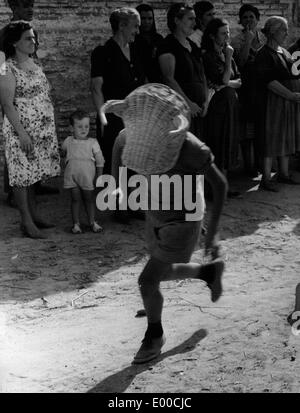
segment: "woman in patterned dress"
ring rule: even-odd
[[[9,183],[13,188],[14,194],[21,216],[21,228],[26,236],[33,238],[45,238],[38,228],[47,228],[51,225],[43,221],[37,213],[33,188],[33,184],[43,179],[60,175],[60,160],[54,120],[54,113],[50,95],[50,87],[45,75],[42,70],[31,57],[35,49],[35,37],[32,27],[26,22],[11,23],[7,31],[4,43],[4,49],[7,59],[5,67],[0,76],[0,89],[1,103],[5,114],[3,124],[3,132],[5,143],[5,154],[8,167]]]

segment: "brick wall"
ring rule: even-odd
[[[124,5],[134,7],[143,2],[126,0],[114,1],[97,1],[65,0],[61,1],[35,0],[34,25],[39,32],[40,47],[38,53],[52,86],[56,112],[59,140],[63,139],[68,132],[67,123],[68,113],[78,106],[83,107],[93,113],[94,110],[89,91],[90,54],[92,49],[110,37],[110,27],[108,19],[111,12],[114,8]],[[266,17],[275,14],[284,16],[289,20],[291,27],[291,38],[295,38],[300,32],[300,0],[247,0],[246,3],[251,3],[259,8],[262,14],[262,24]],[[213,2],[219,14],[229,19],[233,33],[237,27],[237,12],[243,1],[239,0],[221,0]],[[166,8],[178,0],[168,1],[163,0],[155,1],[149,0],[146,2],[154,7],[158,30],[163,34],[167,34],[166,21]],[[6,24],[10,16],[10,11],[5,0],[0,0],[0,27]]]

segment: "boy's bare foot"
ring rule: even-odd
[[[134,358],[132,364],[141,364],[146,363],[154,359],[158,356],[160,355],[162,346],[165,344],[166,339],[164,333],[161,337],[155,338],[144,338],[141,346]]]

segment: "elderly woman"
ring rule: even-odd
[[[150,5],[146,4],[141,4],[135,8],[139,12],[141,20],[141,24],[139,29],[139,33],[135,39],[135,44],[137,48],[137,52],[141,59],[143,64],[143,68],[149,82],[160,82],[160,72],[158,63],[157,58],[157,51],[159,46],[163,40],[163,36],[157,33],[153,9]]]
[[[228,171],[234,169],[237,165],[239,138],[239,124],[238,101],[236,90],[240,88],[241,84],[241,80],[235,63],[233,59],[233,49],[228,43],[230,34],[228,22],[226,20],[215,18],[208,24],[203,36],[202,46],[205,51],[203,57],[205,72],[210,86],[216,90],[210,102],[206,119],[205,129],[206,133],[206,142],[215,156],[215,162],[225,175]],[[228,194],[229,198],[241,195],[230,188]]]
[[[104,127],[100,124],[99,118],[100,108],[107,100],[114,99],[123,99],[132,91],[145,82],[145,76],[142,64],[136,50],[134,43],[135,37],[139,30],[140,18],[138,11],[132,8],[123,7],[113,11],[110,17],[110,22],[113,35],[103,46],[99,46],[94,49],[91,56],[91,87],[92,95],[97,111],[97,137],[105,159],[104,173],[111,173],[111,159],[114,142],[120,130],[124,128],[122,119],[112,114],[108,114],[109,120],[108,125]]]
[[[261,146],[261,151],[263,155],[263,173],[260,188],[269,191],[278,192],[278,187],[275,181],[271,181],[271,170],[273,158],[277,157],[279,170],[277,182],[288,184],[298,184],[289,174],[289,156],[300,150],[300,80],[292,72],[293,61],[290,54],[282,47],[288,35],[288,23],[283,17],[277,16],[273,16],[266,20],[262,33],[267,37],[267,44],[258,51],[255,61],[256,87],[256,116],[258,136]]]
[[[239,91],[239,96],[241,111],[241,141],[240,141],[244,162],[245,171],[251,175],[256,175],[260,168],[258,147],[256,143],[254,127],[254,108],[255,104],[253,91],[255,79],[253,73],[254,60],[257,52],[265,43],[265,38],[262,33],[258,30],[258,24],[260,17],[260,13],[257,8],[250,4],[244,4],[239,11],[239,22],[243,29],[231,40],[231,45],[234,49],[234,57],[241,74],[242,85]],[[254,156],[254,165],[253,162],[253,154]]]
[[[4,51],[7,59],[5,70],[0,77],[0,87],[1,103],[4,111],[3,132],[5,143],[5,153],[9,176],[9,182],[13,189],[14,194],[21,216],[21,227],[25,235],[34,238],[45,238],[38,228],[46,228],[52,226],[40,218],[37,214],[34,193],[32,186],[37,182],[60,174],[60,161],[54,119],[54,113],[50,95],[50,88],[47,80],[42,70],[31,57],[35,50],[35,37],[32,27],[27,22],[16,22],[10,24],[6,31],[4,42]]]
[[[195,13],[193,7],[189,6],[184,3],[177,3],[170,6],[167,15],[167,23],[171,33],[165,39],[158,52],[159,60],[163,82],[176,91],[185,98],[190,107],[192,119],[191,124],[191,132],[195,134],[198,138],[203,138],[203,122],[202,117],[206,114],[208,98],[208,93],[206,79],[200,49],[188,38],[193,32],[195,24]]]

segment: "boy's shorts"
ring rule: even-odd
[[[84,190],[94,190],[94,181],[96,170],[94,162],[87,161],[75,160],[70,160],[67,165],[64,174],[64,189],[70,189],[78,187]]]
[[[201,229],[201,221],[159,221],[150,211],[146,211],[146,240],[150,255],[166,263],[186,263],[190,262],[191,257],[199,240]]]

